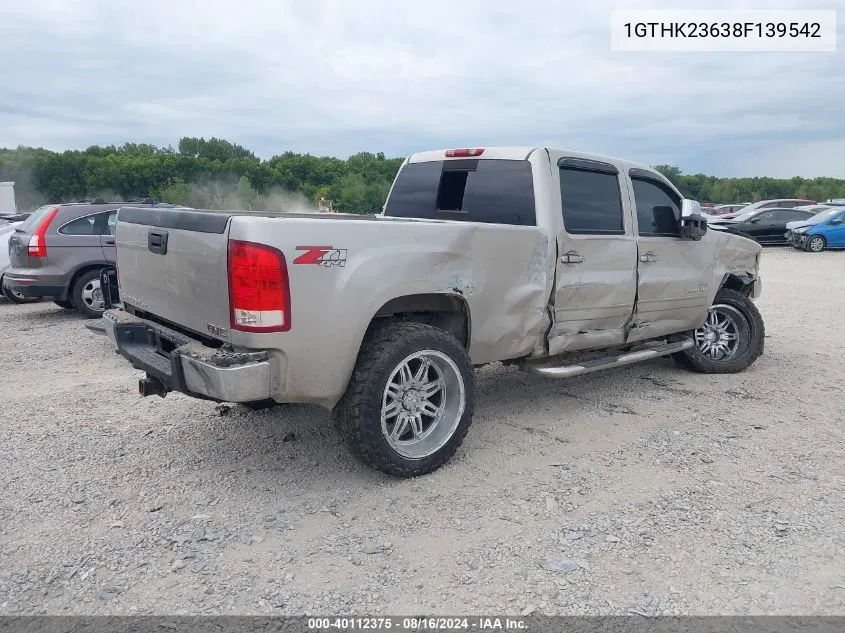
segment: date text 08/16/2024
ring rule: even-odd
[[[524,619],[508,617],[403,617],[399,618],[381,617],[341,617],[309,618],[307,625],[310,631],[364,630],[427,631],[468,630],[486,630],[523,631],[527,629],[527,624]]]

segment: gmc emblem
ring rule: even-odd
[[[228,337],[228,332],[227,328],[224,328],[210,323],[206,323],[207,331],[213,335],[221,337]]]

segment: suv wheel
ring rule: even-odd
[[[105,310],[105,304],[100,283],[100,274],[99,270],[92,270],[81,275],[74,284],[71,293],[71,301],[74,307],[83,317],[91,319],[101,317]]]

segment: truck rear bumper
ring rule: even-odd
[[[163,396],[168,391],[177,391],[191,396],[223,402],[251,402],[270,398],[271,368],[267,352],[261,351],[241,353],[206,346],[197,340],[154,322],[139,318],[122,310],[107,310],[103,317],[106,334],[114,345],[117,352],[128,360],[135,367],[147,373],[149,380],[139,383],[139,391],[144,395],[155,393]],[[160,385],[159,389],[147,390],[150,379]]]

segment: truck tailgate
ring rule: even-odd
[[[227,281],[228,220],[234,213],[177,209],[146,209],[126,207],[119,210],[116,229],[117,265],[121,299],[123,303],[206,336],[227,340],[229,324],[229,302]]]

